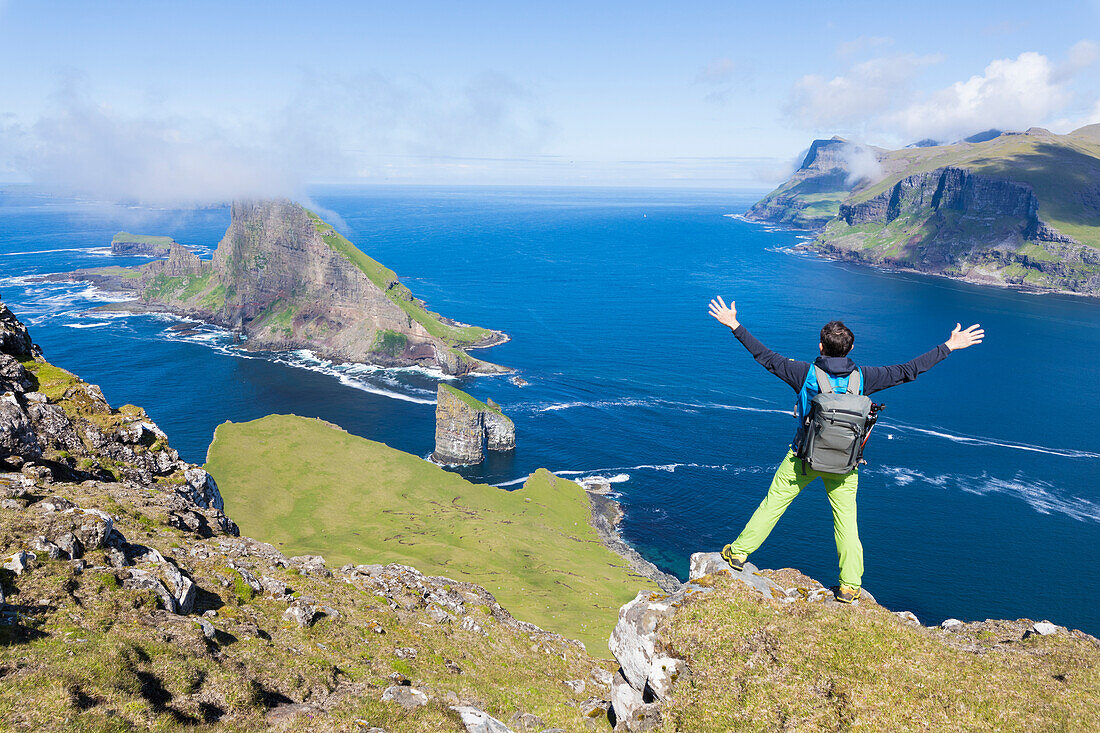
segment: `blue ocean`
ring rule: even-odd
[[[529,386],[517,387],[505,377],[477,377],[455,382],[481,399],[493,397],[517,423],[518,449],[462,474],[508,489],[540,466],[570,476],[610,478],[624,507],[623,536],[659,567],[684,577],[691,552],[717,549],[733,539],[762,497],[794,431],[792,390],[758,366],[730,333],[707,315],[707,301],[716,294],[736,301],[741,321],[769,347],[794,358],[813,359],[821,324],[839,317],[855,331],[855,361],[878,365],[905,361],[945,340],[956,322],[983,324],[987,342],[953,355],[914,382],[877,395],[887,406],[868,447],[859,490],[860,530],[866,557],[865,586],[888,608],[913,610],[923,622],[1029,617],[1100,633],[1100,440],[1095,429],[1100,391],[1100,301],[1061,295],[1036,295],[831,262],[793,250],[800,235],[737,219],[758,195],[711,190],[334,187],[312,190],[313,203],[359,247],[397,272],[414,293],[447,317],[508,332],[512,340],[477,355],[514,368]],[[228,208],[176,211],[123,207],[46,197],[12,187],[0,192],[0,296],[29,326],[49,359],[100,385],[111,403],[143,405],[188,461],[202,462],[216,425],[280,412],[322,417],[355,433],[425,457],[432,451],[436,374],[327,363],[305,352],[260,354],[239,351],[225,332],[199,325],[182,332],[175,318],[98,313],[90,309],[119,297],[84,285],[38,283],[33,276],[85,267],[143,262],[109,255],[110,238],[119,230],[169,235],[209,256],[229,222]],[[831,585],[837,573],[829,504],[819,483],[801,494],[752,561],[763,567],[795,567]],[[249,512],[228,495],[230,516]]]

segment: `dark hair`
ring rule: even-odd
[[[854,344],[854,333],[840,321],[830,321],[821,330],[820,339],[823,356],[841,357],[846,356],[851,350]]]

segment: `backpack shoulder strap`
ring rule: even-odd
[[[847,391],[850,394],[862,394],[862,375],[861,370],[858,368],[850,373],[848,380]]]
[[[819,392],[825,394],[832,394],[834,391],[832,383],[825,371],[818,366],[814,365],[815,374],[817,379]]]

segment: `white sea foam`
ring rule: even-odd
[[[918,427],[901,423],[891,422],[888,427],[905,432],[912,432],[948,440],[962,444],[1004,448],[1069,458],[1082,458],[1091,459],[1100,458],[1100,453],[1082,450],[1065,448],[1057,448],[1020,442],[994,439],[968,435],[953,434],[944,431]]]
[[[918,482],[937,488],[956,488],[970,494],[982,496],[993,494],[1001,494],[1021,499],[1037,512],[1048,515],[1057,513],[1079,521],[1100,522],[1100,504],[1092,500],[1068,494],[1048,481],[1026,479],[1020,475],[1007,479],[991,476],[985,472],[978,475],[948,474],[928,475],[919,471],[902,467],[880,467],[869,471],[887,475],[899,486],[906,487]]]
[[[790,416],[791,412],[787,410],[740,405],[708,402],[690,402],[653,398],[628,398],[626,399],[584,400],[543,404],[519,404],[512,406],[513,410],[541,413],[580,408],[597,409],[622,408],[651,408],[672,409],[687,412],[693,412],[703,409],[718,409]]]
[[[69,323],[61,324],[66,327],[78,329],[86,329],[103,327],[110,324],[106,322],[93,322],[91,323]]]
[[[62,248],[43,250],[22,251],[12,252],[4,252],[0,254],[4,256],[19,256],[24,255],[47,254],[66,252],[78,252],[102,256],[111,254],[111,247],[86,247],[84,248]]]

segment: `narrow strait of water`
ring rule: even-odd
[[[474,480],[513,487],[537,467],[614,479],[626,512],[623,536],[660,567],[684,577],[691,552],[718,549],[733,538],[761,498],[793,432],[793,391],[755,364],[733,337],[707,315],[706,303],[715,293],[737,301],[741,320],[767,345],[794,358],[811,359],[824,321],[841,317],[858,336],[853,358],[868,365],[904,361],[944,340],[956,321],[984,324],[987,343],[953,355],[915,382],[879,394],[888,407],[868,449],[860,480],[860,529],[866,557],[865,585],[887,607],[912,610],[927,624],[947,618],[1043,618],[1100,635],[1100,497],[1100,442],[1095,429],[1100,391],[1100,301],[1066,296],[1040,296],[829,262],[790,251],[799,236],[735,219],[757,197],[720,191],[364,187],[316,189],[313,196],[352,241],[401,275],[412,291],[444,315],[509,332],[512,341],[478,355],[515,368],[531,385],[520,389],[501,377],[462,379],[456,385],[502,404],[517,424],[518,449],[461,473]],[[33,275],[142,260],[110,256],[109,239],[120,229],[173,236],[208,257],[228,225],[228,210],[172,211],[107,206],[38,196],[14,188],[0,192],[0,296],[29,326],[50,360],[101,386],[111,403],[143,405],[188,461],[202,462],[216,425],[280,412],[321,417],[358,434],[425,457],[432,449],[435,376],[330,364],[303,354],[249,354],[236,350],[217,328],[180,337],[170,317],[104,315],[89,310],[115,297],[84,285],[34,284]],[[828,502],[819,483],[797,499],[753,561],[763,567],[793,566],[827,583],[835,582],[836,561]]]

